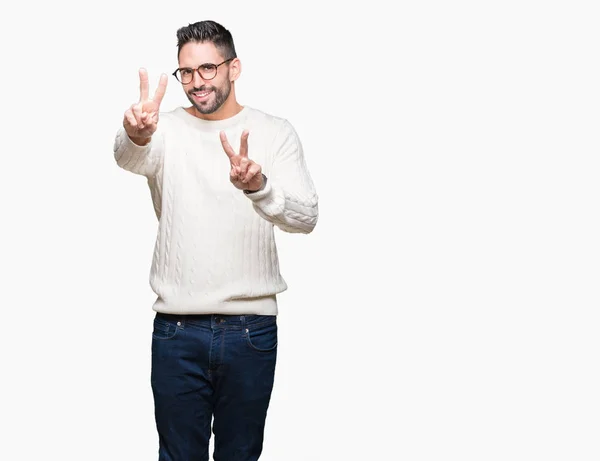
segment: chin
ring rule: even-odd
[[[201,107],[195,106],[197,110],[201,113],[205,115],[207,115],[215,113],[219,108],[220,107],[212,107],[214,106],[208,107]]]
[[[209,103],[205,105],[199,105],[191,98],[189,98],[190,101],[192,105],[199,113],[207,115],[210,114],[214,113],[219,108],[213,103]]]

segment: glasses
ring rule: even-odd
[[[188,84],[192,82],[194,78],[194,72],[198,72],[200,76],[203,80],[212,80],[217,75],[218,67],[234,59],[235,58],[230,58],[218,64],[207,63],[200,65],[197,69],[187,68],[179,68],[171,75],[175,76],[178,81],[183,84]]]

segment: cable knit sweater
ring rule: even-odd
[[[197,118],[181,108],[160,114],[157,130],[148,146],[139,146],[133,143],[122,127],[117,133],[114,145],[114,157],[119,167],[147,178],[153,204],[158,220],[158,229],[150,275],[150,285],[158,297],[152,309],[163,313],[197,314],[208,313],[277,315],[277,294],[287,289],[287,284],[281,275],[274,235],[274,225],[288,233],[310,233],[316,225],[318,217],[318,197],[306,164],[301,143],[292,125],[285,119],[245,106],[238,114],[225,120],[209,121]],[[219,139],[219,131],[224,130],[233,148],[238,152],[243,129],[249,129],[248,157],[259,164],[268,179],[263,190],[248,194],[234,187],[229,179],[230,163]]]

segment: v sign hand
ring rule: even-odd
[[[135,103],[125,112],[123,124],[125,130],[132,141],[140,145],[144,145],[148,143],[156,130],[159,116],[160,105],[165,94],[168,80],[167,74],[161,75],[158,87],[152,99],[149,98],[149,88],[148,75],[146,70],[142,68],[139,72],[140,84],[140,97],[139,102]]]
[[[261,166],[248,158],[248,140],[249,132],[245,129],[241,136],[241,140],[239,154],[234,151],[227,139],[225,132],[220,131],[220,139],[224,150],[229,158],[231,166],[230,175],[230,180],[235,187],[241,190],[256,191],[260,190],[263,186],[263,178]]]

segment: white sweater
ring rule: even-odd
[[[316,225],[318,217],[318,197],[306,164],[301,143],[292,125],[285,119],[245,106],[238,114],[225,120],[209,121],[197,118],[181,108],[160,114],[157,130],[149,145],[141,147],[133,143],[122,127],[117,133],[114,145],[115,160],[122,169],[147,177],[155,211],[159,222],[150,275],[150,285],[158,297],[152,308],[157,312],[187,314],[204,314],[208,313],[277,315],[277,294],[287,289],[287,284],[281,275],[274,235],[274,225],[289,233],[310,233]],[[229,178],[230,162],[219,140],[219,131],[224,130],[231,145],[237,153],[243,129],[249,129],[248,157],[260,165],[268,180],[263,191],[247,194],[234,187]]]

